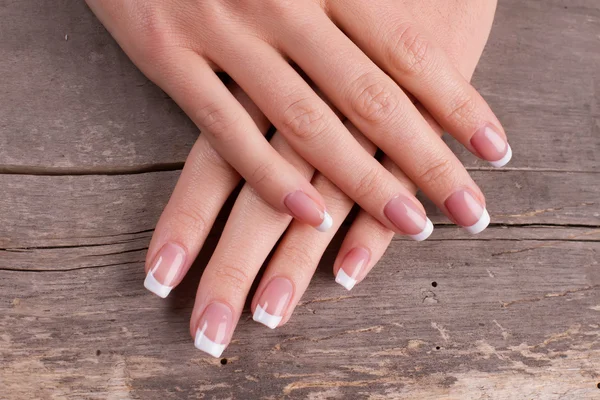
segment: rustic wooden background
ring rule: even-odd
[[[479,237],[466,236],[431,208],[438,229],[425,244],[396,239],[379,266],[349,294],[332,281],[331,264],[337,249],[332,245],[290,324],[271,332],[244,315],[224,359],[218,361],[195,351],[187,329],[194,293],[205,255],[193,274],[166,302],[150,294],[142,287],[144,255],[155,224],[198,132],[177,107],[139,73],[80,0],[0,0],[0,399],[268,399],[291,398],[334,399],[600,399],[600,2],[596,0],[501,0],[493,33],[474,80],[508,129],[515,155],[508,169],[492,170],[454,146],[487,195],[493,224]]]

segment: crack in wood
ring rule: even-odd
[[[565,290],[565,291],[557,293],[547,293],[542,296],[515,300],[507,302],[501,302],[501,308],[507,308],[515,304],[528,303],[534,302],[541,301],[545,299],[558,297],[562,297],[566,296],[570,294],[582,292],[596,289],[600,287],[600,285],[592,285],[581,288]]]
[[[347,299],[354,298],[361,298],[366,296],[360,296],[346,295],[344,296],[333,297],[323,298],[319,298],[311,300],[300,302],[299,301],[298,306],[304,306],[315,303],[332,302],[336,302]]]
[[[383,326],[382,324],[377,326],[348,330],[321,337],[294,336],[286,339],[276,344],[273,348],[276,350],[281,350],[281,345],[285,343],[296,341],[307,341],[315,343],[322,341],[327,340],[341,336],[350,334],[363,333],[367,333],[371,332],[380,333],[387,327],[391,327],[392,325]]]
[[[84,255],[81,257],[99,257],[115,255],[119,255],[143,251],[147,251],[148,247],[146,245],[146,247],[120,251],[116,252],[108,253],[96,254]]]
[[[34,250],[45,250],[68,249],[75,249],[101,247],[118,245],[122,244],[126,244],[134,242],[137,238],[131,239],[101,244],[94,244],[72,245],[41,246],[14,247],[0,248],[0,251],[13,252],[22,252]],[[109,253],[101,255],[108,255],[117,254],[119,253]]]
[[[586,233],[571,236],[565,239],[561,239],[555,240],[556,239],[536,240],[537,241],[547,242],[537,246],[525,248],[523,249],[509,250],[496,253],[492,253],[492,257],[497,256],[511,254],[515,254],[535,250],[542,248],[551,247],[554,245],[558,245],[569,242],[596,242],[599,240],[585,240],[579,239],[584,236],[588,236],[600,233],[600,230],[594,230]]]
[[[71,176],[94,175],[131,175],[156,172],[162,172],[179,171],[183,169],[185,161],[174,161],[174,162],[150,164],[144,164],[128,166],[112,166],[108,167],[102,166],[82,168],[83,167],[63,167],[41,166],[11,165],[0,165],[0,174],[10,175],[51,176]],[[519,172],[544,173],[587,174],[598,174],[600,171],[592,170],[570,170],[547,168],[525,168],[521,167],[497,169],[489,167],[466,167],[466,171],[478,171],[494,173]]]
[[[41,176],[74,176],[97,175],[131,175],[160,172],[165,172],[178,171],[183,170],[184,162],[174,162],[170,163],[148,164],[133,166],[95,167],[83,168],[61,167],[25,166],[5,165],[0,167],[0,175],[18,175]]]
[[[115,263],[112,264],[96,265],[77,267],[62,269],[34,269],[16,268],[0,267],[0,271],[13,272],[31,272],[40,273],[47,272],[51,273],[60,272],[67,272],[81,270],[102,268],[120,266],[126,265],[133,264],[145,263],[145,260],[137,260],[139,261],[134,261]]]
[[[586,207],[596,205],[596,203],[588,202],[578,204],[574,205],[567,205],[560,207],[543,209],[535,210],[520,214],[513,214],[505,215],[501,214],[495,216],[500,217],[512,217],[516,218],[525,217],[531,217],[550,212],[562,211],[567,208],[571,208]]]

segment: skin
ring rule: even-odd
[[[286,324],[305,290],[326,248],[353,206],[354,200],[337,186],[296,151],[284,135],[278,131],[270,141],[271,147],[322,195],[335,222],[333,228],[325,233],[320,233],[274,208],[249,181],[244,185],[232,210],[218,245],[201,279],[190,324],[190,333],[194,336],[203,312],[210,303],[217,301],[231,307],[234,326],[238,320],[255,277],[267,257],[282,236],[259,284],[251,306],[255,310],[258,298],[269,282],[276,277],[284,277],[292,282],[293,294],[283,313],[283,318],[279,325]],[[235,168],[219,153],[206,136],[202,134],[192,150],[175,190],[158,223],[147,255],[146,272],[150,270],[161,248],[167,243],[176,243],[184,249],[189,259],[183,266],[173,284],[179,284],[202,246],[223,204],[240,180]],[[481,54],[491,27],[496,4],[492,1],[402,0],[402,5],[411,11],[411,17],[448,55],[449,60],[466,80],[470,79]],[[334,275],[345,257],[353,248],[365,248],[370,254],[370,260],[357,277],[358,282],[364,279],[383,254],[394,234],[393,230],[365,210],[361,210],[347,234],[333,267]],[[265,134],[270,124],[257,105],[236,85],[231,85],[231,92],[252,118],[258,130]],[[416,193],[417,186],[391,158],[384,157],[381,164],[410,194]],[[347,119],[343,125],[366,153],[372,155],[377,147]],[[419,112],[435,134],[441,136],[443,129],[422,104],[416,104]]]
[[[256,122],[213,72],[221,69],[231,76],[298,154],[389,230],[405,233],[387,217],[385,209],[392,199],[402,196],[424,215],[425,209],[397,178],[366,151],[328,105],[289,63],[295,63],[340,112],[354,124],[368,139],[385,152],[432,201],[451,218],[455,219],[444,203],[456,192],[467,189],[484,207],[485,198],[463,166],[423,117],[401,86],[419,101],[443,128],[475,154],[480,155],[470,140],[482,129],[492,126],[503,144],[507,140],[501,125],[484,100],[451,62],[451,57],[415,10],[424,7],[411,1],[383,0],[372,1],[354,0],[178,0],[167,2],[160,0],[88,0],[87,3],[139,68],[173,98],[197,125],[214,150],[238,172],[269,205],[315,227],[323,222],[329,205],[305,176],[264,138]],[[295,192],[306,196],[302,216],[285,201]],[[477,9],[476,0],[468,3]]]

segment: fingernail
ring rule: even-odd
[[[152,266],[145,279],[144,284],[145,288],[162,298],[166,298],[173,288],[184,264],[186,257],[185,250],[176,244],[166,243],[161,249],[156,257]]]
[[[506,140],[491,126],[487,125],[476,132],[471,139],[471,144],[479,154],[493,166],[497,168],[505,166],[510,160],[512,156],[512,151],[510,146]]]
[[[282,319],[293,293],[293,285],[289,279],[278,277],[271,280],[265,288],[258,301],[253,316],[254,321],[261,323],[274,330],[278,326]]]
[[[433,230],[433,224],[425,214],[409,199],[403,196],[399,195],[388,202],[383,211],[387,217],[398,230],[417,241],[422,241],[428,238],[431,234]]]
[[[330,229],[333,223],[331,216],[311,198],[305,193],[299,190],[290,194],[285,198],[284,203],[292,215],[293,217],[313,226],[319,231],[324,232]]]
[[[336,282],[348,290],[351,290],[355,285],[357,281],[357,278],[362,269],[367,266],[370,259],[370,254],[366,249],[358,247],[360,248],[355,248],[346,254],[336,275]]]
[[[453,217],[457,223],[470,233],[475,234],[482,232],[490,223],[490,216],[483,204],[468,190],[461,190],[451,195],[446,201],[445,205],[449,212]]]
[[[221,303],[216,302],[211,304],[206,308],[199,321],[194,344],[196,348],[209,354],[214,357],[220,357],[230,340],[232,327],[233,317],[231,309],[227,306]]]

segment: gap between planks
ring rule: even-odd
[[[131,166],[117,166],[108,168],[104,167],[91,167],[83,169],[79,168],[63,167],[18,166],[14,165],[8,165],[0,166],[0,175],[17,175],[40,176],[74,176],[97,175],[132,175],[159,172],[179,171],[183,169],[185,162],[174,162],[172,163],[146,164]],[[600,171],[594,170],[569,170],[546,168],[506,168],[498,169],[490,167],[465,167],[467,171],[483,171],[500,173],[520,171],[524,172],[584,174],[598,174]]]

